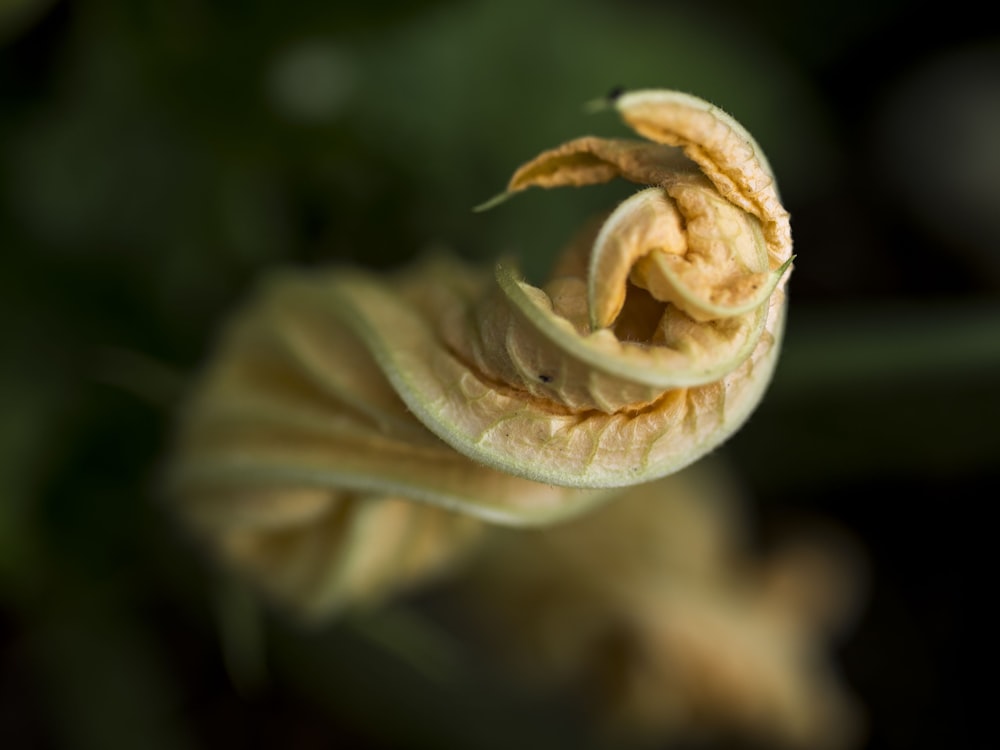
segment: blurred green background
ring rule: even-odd
[[[478,259],[515,251],[529,274],[539,277],[575,224],[628,187],[531,194],[484,215],[469,209],[501,189],[512,169],[538,151],[579,135],[622,133],[612,115],[586,115],[581,105],[616,86],[680,88],[720,104],[754,132],[772,162],[793,220],[797,257],[786,348],[772,390],[746,428],[725,449],[752,488],[761,543],[801,516],[823,516],[844,525],[866,548],[873,568],[869,606],[837,657],[869,715],[871,748],[980,747],[993,732],[985,660],[992,647],[984,616],[993,591],[993,533],[984,520],[1000,485],[1000,34],[968,0],[925,14],[893,0],[820,4],[571,0],[532,3],[456,1],[362,3],[164,0],[0,0],[0,735],[3,748],[400,747],[440,748],[589,747],[573,706],[541,703],[508,685],[453,632],[402,613],[374,613],[306,634],[278,616],[266,615],[257,634],[250,605],[204,567],[157,498],[175,401],[207,352],[219,322],[261,273],[278,264],[396,266],[437,244]],[[267,682],[251,660],[258,637],[266,641]]]

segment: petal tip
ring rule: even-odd
[[[504,191],[473,207],[472,210],[475,213],[483,213],[492,209],[508,200],[513,195],[513,191]]]

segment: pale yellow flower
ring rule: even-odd
[[[619,177],[647,186],[615,209],[599,228],[569,246],[544,288],[528,285],[508,262],[489,272],[443,257],[427,258],[406,271],[388,276],[350,269],[274,274],[226,330],[181,419],[169,490],[180,512],[228,565],[248,573],[276,597],[317,616],[359,599],[376,599],[447,566],[481,533],[481,522],[545,526],[587,512],[619,488],[666,476],[699,459],[734,432],[759,402],[777,358],[792,249],[788,221],[760,147],[736,121],[702,100],[676,92],[643,91],[624,94],[613,103],[626,123],[650,140],[579,139],[544,153],[515,172],[509,192],[536,186],[583,185]]]

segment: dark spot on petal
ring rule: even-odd
[[[551,375],[545,374],[539,374],[539,380],[544,383],[548,383],[552,382],[553,378]]]

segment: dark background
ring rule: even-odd
[[[586,747],[571,707],[541,703],[519,693],[458,644],[463,681],[432,679],[406,638],[457,645],[459,636],[372,615],[304,634],[276,615],[265,618],[269,680],[255,680],[253,660],[223,653],[218,634],[220,583],[197,558],[156,498],[176,398],[208,350],[216,325],[260,273],[276,265],[344,261],[391,268],[436,243],[480,259],[515,250],[538,276],[577,221],[618,189],[531,195],[482,216],[468,209],[500,190],[514,167],[540,150],[584,133],[619,134],[612,115],[584,115],[581,104],[617,86],[679,88],[714,101],[742,121],[766,149],[792,215],[797,255],[786,344],[774,385],[752,420],[725,448],[752,490],[761,540],[803,515],[830,518],[858,537],[872,570],[868,606],[837,654],[847,681],[867,708],[870,748],[995,747],[995,645],[986,609],[996,594],[990,509],[1000,492],[1000,30],[965,0],[920,13],[904,2],[785,3],[585,1],[369,3],[160,0],[8,0],[0,4],[0,703],[0,745],[6,748],[395,747]],[[221,611],[239,612],[239,594]]]

